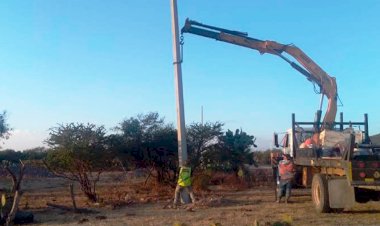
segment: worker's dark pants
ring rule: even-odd
[[[194,194],[192,190],[192,186],[188,186],[182,187],[184,186],[177,185],[175,191],[175,195],[173,204],[174,203],[175,205],[179,204],[180,199],[180,195],[181,191],[185,189],[190,196],[191,202],[194,203],[195,201],[195,199]]]
[[[280,180],[278,192],[277,196],[279,200],[280,198],[281,200],[281,197],[285,196],[287,200],[290,197],[291,193],[291,181],[289,180]]]

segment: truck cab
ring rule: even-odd
[[[303,128],[299,127],[295,129],[295,133],[293,134],[292,128],[288,129],[285,133],[275,134],[279,137],[276,139],[281,139],[281,145],[277,144],[274,145],[277,147],[281,147],[284,154],[288,154],[292,157],[294,157],[294,155],[295,151],[293,147],[303,143],[308,139],[312,137],[315,132],[313,128]],[[312,146],[311,144],[310,147]]]

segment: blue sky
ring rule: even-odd
[[[60,123],[89,122],[112,128],[125,119],[141,113],[158,112],[169,122],[176,123],[170,5],[170,0],[110,0],[51,1],[47,0],[16,1],[6,0],[0,2],[0,109],[8,111],[8,121],[14,132],[9,140],[3,142],[2,148],[13,148],[19,150],[40,146],[48,134],[48,129]],[[363,119],[363,113],[369,113],[370,134],[380,133],[379,99],[380,73],[380,48],[378,44],[380,37],[380,2],[375,0],[361,1],[253,1],[249,0],[235,1],[200,0],[186,1],[178,0],[179,22],[181,27],[187,17],[203,23],[234,30],[247,31],[251,37],[276,41],[284,44],[293,43],[302,49],[328,73],[337,79],[338,91],[343,104],[338,110],[344,112],[345,119],[355,121]],[[240,128],[257,137],[259,146],[264,149],[270,145],[272,132],[283,131],[290,126],[291,112],[300,120],[312,120],[319,105],[320,96],[315,94],[311,83],[280,59],[271,55],[261,55],[256,51],[186,33],[184,50],[183,75],[186,123],[200,122],[202,105],[204,110],[204,121],[225,121],[225,129]]]

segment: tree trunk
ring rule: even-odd
[[[6,220],[6,226],[13,225],[13,222],[15,218],[16,214],[18,210],[19,201],[20,201],[22,193],[21,190],[21,184],[22,178],[23,180],[25,166],[23,162],[20,159],[20,164],[19,175],[18,179],[16,176],[10,169],[8,166],[5,168],[8,172],[9,174],[12,178],[13,184],[12,188],[12,192],[14,192],[14,195],[12,207],[10,211]]]
[[[86,196],[91,202],[96,203],[97,201],[97,195],[91,192],[84,192]]]
[[[97,202],[97,197],[96,193],[92,191],[91,186],[91,185],[87,183],[83,183],[83,181],[79,184],[81,184],[81,189],[89,200],[90,201],[94,203]]]
[[[71,198],[72,200],[74,211],[77,211],[77,207],[76,205],[74,191],[72,182],[69,186]]]
[[[21,196],[20,192],[17,190],[16,189],[14,197],[13,202],[12,208],[7,218],[6,222],[6,226],[13,225],[13,221],[16,215],[17,210],[18,212],[18,207]]]
[[[79,181],[81,188],[81,189],[84,193],[88,199],[90,201],[94,203],[97,202],[97,196],[95,192],[95,187],[92,190],[92,186],[88,176],[84,173],[80,180]],[[95,184],[93,185],[95,186]]]

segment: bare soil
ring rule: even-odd
[[[142,179],[128,179],[121,173],[107,173],[99,184],[99,193],[100,201],[97,205],[89,203],[80,191],[79,186],[75,185],[77,207],[86,209],[87,213],[76,213],[47,206],[47,203],[72,207],[69,190],[69,181],[58,178],[25,178],[23,185],[24,193],[20,205],[21,210],[33,211],[36,222],[30,225],[103,225],[111,226],[124,225],[130,226],[139,225],[143,226],[154,225],[247,225],[251,226],[256,225],[380,225],[380,202],[374,202],[356,205],[351,209],[347,209],[340,213],[317,214],[312,204],[309,189],[292,189],[293,195],[289,204],[274,202],[274,188],[269,186],[255,187],[247,189],[238,189],[234,186],[211,186],[208,192],[195,191],[197,202],[194,206],[184,205],[176,209],[171,208],[172,196],[175,190],[171,188],[158,188],[152,184],[144,185]],[[10,179],[2,178],[0,182],[0,188],[5,188],[9,186]]]

